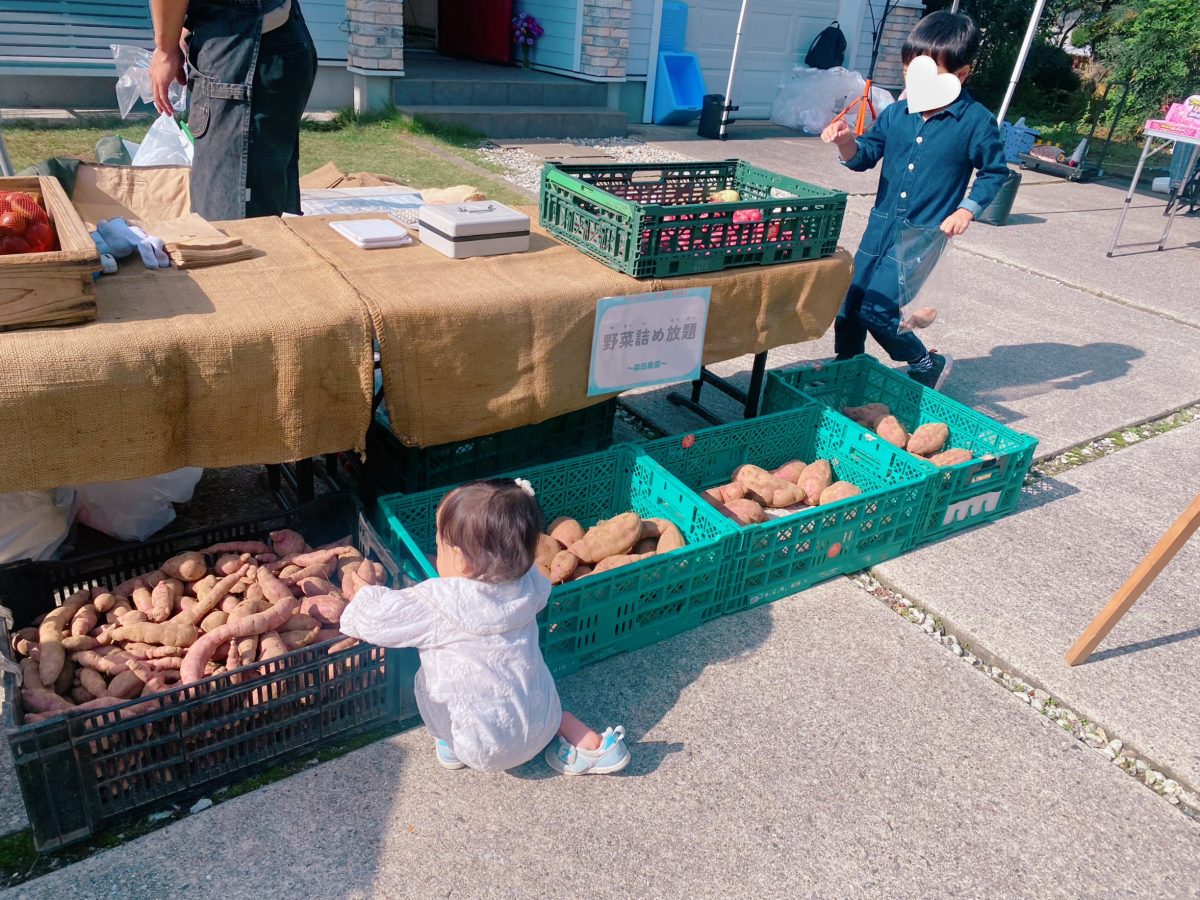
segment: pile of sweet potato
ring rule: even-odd
[[[795,459],[772,471],[753,465],[742,465],[732,472],[730,483],[703,491],[704,498],[726,516],[744,526],[764,522],[771,515],[785,515],[859,495],[862,491],[849,481],[834,481],[832,466],[828,460],[820,459],[810,463]]]
[[[632,510],[600,522],[586,530],[575,519],[564,517],[556,518],[540,538],[535,563],[539,570],[555,585],[577,580],[684,547],[687,543],[680,529],[665,518],[642,518]]]
[[[354,591],[364,584],[385,583],[384,567],[367,559],[345,539],[314,550],[297,531],[285,530],[271,533],[270,544],[254,540],[223,543],[173,556],[159,567],[111,588],[100,586],[81,589],[43,617],[12,635],[12,648],[22,670],[21,696],[27,724],[70,711],[99,709],[270,660],[311,644],[337,639],[330,653],[355,644],[339,631],[340,617]],[[131,706],[122,714],[136,714],[154,707],[153,702]],[[257,669],[248,669],[233,676],[238,681],[257,678]]]
[[[911,435],[886,404],[876,402],[857,407],[844,407],[842,411],[847,417],[866,428],[873,431],[881,438],[899,448],[941,467],[954,465],[971,460],[974,456],[969,450],[955,448],[945,449],[945,445],[949,438],[949,428],[945,423],[935,422],[920,425]]]

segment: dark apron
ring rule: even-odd
[[[298,170],[300,121],[316,74],[316,52],[296,0],[288,24],[262,35],[262,0],[190,0],[186,24],[189,31],[190,95],[189,128],[196,142],[191,178],[192,210],[211,221],[300,212]]]

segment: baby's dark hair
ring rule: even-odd
[[[974,63],[980,47],[981,37],[979,29],[972,18],[966,14],[937,11],[922,18],[908,36],[902,48],[902,60],[905,65],[918,56],[927,55],[951,73]]]
[[[544,516],[536,500],[513,480],[492,479],[467,483],[451,491],[442,501],[437,514],[437,528],[444,541],[460,549],[463,553],[470,578],[490,584],[498,584],[519,579],[533,567],[540,533],[544,526]]]

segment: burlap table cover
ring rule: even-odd
[[[211,467],[281,462],[364,445],[373,385],[370,320],[360,300],[347,283],[276,218],[219,224],[259,251],[254,259],[206,269],[147,271],[135,257],[123,263],[119,274],[102,277],[98,284],[99,317],[96,322],[74,327],[0,333],[0,492],[142,477],[189,465]]]
[[[285,221],[356,288],[370,310],[379,340],[385,397],[392,426],[404,444],[429,447],[540,422],[590,405],[601,399],[586,396],[596,303],[599,298],[698,285],[712,286],[712,297],[705,344],[706,364],[820,337],[832,323],[851,277],[851,258],[844,250],[827,259],[796,264],[741,268],[718,273],[661,280],[639,280],[624,275],[555,240],[535,226],[529,253],[453,261],[422,245],[386,250],[359,250],[328,225],[339,217],[292,218]]]

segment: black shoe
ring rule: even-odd
[[[908,374],[911,378],[924,386],[940,391],[951,373],[953,366],[953,357],[932,351],[930,353],[933,363],[930,369],[923,371],[908,370]]]

